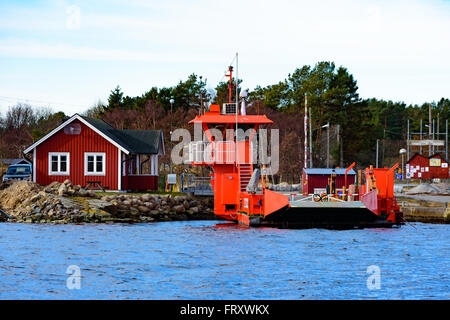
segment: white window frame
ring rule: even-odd
[[[48,155],[48,175],[55,176],[57,175],[62,176],[69,176],[70,174],[70,153],[68,152],[49,152]],[[61,156],[66,156],[67,160],[67,165],[66,169],[68,169],[64,172],[60,171],[60,167],[61,161],[60,162]],[[58,159],[58,170],[56,171],[52,171],[52,157],[57,155]]]
[[[84,155],[84,175],[87,176],[105,176],[106,174],[106,153],[90,152],[85,152]],[[96,157],[98,156],[102,156],[102,172],[98,172],[96,171],[92,172],[88,172],[88,156],[94,156],[94,169],[95,171],[97,167],[96,164],[97,164]]]

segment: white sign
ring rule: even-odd
[[[425,172],[429,172],[429,167],[425,167]]]
[[[448,163],[442,163],[441,166],[443,168],[447,168],[448,167]]]
[[[408,145],[417,146],[426,146],[430,145],[435,146],[443,146],[445,145],[445,141],[443,140],[408,140]]]
[[[171,185],[176,185],[177,181],[177,175],[175,174],[168,174],[168,184]]]
[[[422,175],[420,171],[418,174],[419,179],[420,178],[421,178]]]

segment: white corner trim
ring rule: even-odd
[[[104,152],[85,152],[84,155],[84,175],[87,176],[105,176],[106,174],[106,153]],[[94,158],[94,172],[88,172],[88,156],[93,156]],[[102,156],[102,171],[97,173],[96,168],[96,157],[98,156]]]
[[[122,176],[122,164],[121,160],[122,156],[122,152],[119,148],[118,150],[118,189],[116,190],[121,190]]]
[[[34,148],[33,151],[33,163],[32,167],[33,173],[33,182],[36,183],[36,148]]]
[[[77,113],[70,118],[39,140],[26,149],[25,149],[23,153],[26,154],[33,150],[35,148],[40,144],[52,136],[74,120],[78,120],[87,126],[105,139],[118,148],[127,154],[129,154],[129,151],[125,149],[109,137],[107,136],[89,123],[80,116]]]

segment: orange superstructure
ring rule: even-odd
[[[289,204],[287,196],[277,194],[273,195],[273,192],[264,189],[260,192],[248,192],[247,187],[254,172],[254,167],[252,141],[253,137],[257,132],[260,125],[274,123],[264,115],[245,115],[237,114],[235,109],[233,113],[227,113],[226,108],[235,105],[229,103],[223,106],[222,113],[219,105],[210,105],[210,111],[198,116],[189,123],[194,124],[201,124],[206,140],[191,142],[190,147],[190,163],[195,166],[204,165],[210,166],[214,173],[211,180],[214,192],[214,206],[215,214],[226,219],[238,221],[246,225],[250,225],[250,220],[254,217],[266,216],[271,213],[280,209]],[[250,128],[250,134],[244,137],[240,137],[236,133],[236,127],[249,132]],[[223,138],[220,140],[215,139],[218,131]],[[270,201],[271,198],[276,198],[276,201]]]

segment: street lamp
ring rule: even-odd
[[[404,156],[407,152],[407,150],[403,148],[401,149],[400,149],[399,153],[402,157],[402,179],[403,181],[405,176],[404,165]]]
[[[321,127],[322,128],[327,128],[327,168],[329,168],[330,153],[329,152],[329,135],[330,127],[330,123],[328,122],[327,124]]]

